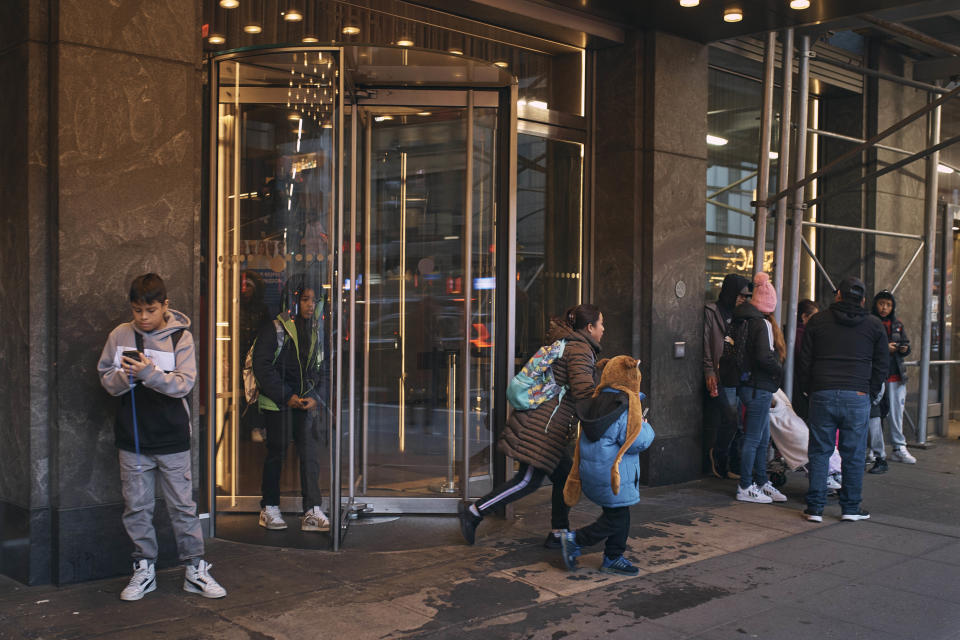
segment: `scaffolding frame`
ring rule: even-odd
[[[778,192],[768,195],[770,160],[769,151],[773,114],[774,67],[776,32],[767,33],[764,59],[763,88],[757,194],[754,231],[754,256],[764,256],[769,212],[775,210],[774,284],[782,294],[787,269],[791,275],[786,301],[786,355],[783,389],[792,398],[795,341],[799,292],[799,273],[802,247],[809,254],[820,273],[834,291],[836,287],[816,254],[803,237],[803,228],[817,228],[868,235],[897,237],[919,241],[920,245],[903,270],[893,289],[898,288],[915,261],[923,254],[922,330],[921,339],[919,416],[915,425],[918,445],[926,445],[930,366],[942,366],[941,387],[949,385],[948,367],[958,361],[948,360],[931,361],[933,286],[937,219],[939,150],[960,141],[960,135],[940,141],[941,105],[960,94],[960,85],[951,90],[848,64],[836,64],[841,67],[927,91],[927,104],[865,141],[809,127],[810,59],[814,56],[810,35],[801,35],[799,47],[796,138],[791,150],[790,119],[794,48],[794,30],[790,28],[783,31],[782,82],[783,93],[779,159]],[[908,234],[865,227],[856,227],[804,220],[807,209],[840,192],[866,183],[921,159],[925,160],[924,234]],[[838,191],[806,199],[804,190],[815,181],[837,173],[845,163],[871,149],[882,149],[906,155],[903,159],[862,176]],[[811,134],[848,140],[856,146],[809,174],[806,154],[808,145],[807,136]],[[927,119],[926,148],[915,153],[881,144],[886,138],[922,117]],[[942,400],[940,435],[946,430],[942,420],[949,420],[949,392],[948,388]],[[789,250],[786,243],[788,211],[792,211]],[[754,272],[763,271],[763,260],[754,258]],[[790,181],[790,160],[792,154],[795,179]],[[782,300],[774,316],[781,322]],[[944,234],[952,233],[952,224],[944,224]],[[943,336],[944,344],[949,345],[949,336]],[[714,199],[722,190],[709,195]]]

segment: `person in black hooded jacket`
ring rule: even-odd
[[[728,274],[724,279],[716,302],[706,304],[704,308],[704,345],[703,368],[706,388],[705,417],[707,426],[715,428],[715,436],[709,452],[712,473],[719,478],[738,478],[739,461],[730,457],[733,442],[738,430],[739,414],[735,387],[724,387],[719,380],[719,361],[722,354],[724,337],[733,319],[736,308],[750,297],[750,281],[739,274]]]
[[[797,369],[799,390],[809,395],[809,486],[804,514],[809,521],[821,522],[826,499],[828,463],[839,430],[839,450],[842,462],[842,485],[839,496],[843,520],[855,521],[869,518],[869,513],[861,508],[861,493],[871,399],[878,398],[883,383],[887,376],[889,353],[886,331],[878,318],[869,314],[863,307],[866,286],[858,278],[848,277],[841,282],[834,301],[830,308],[815,315],[806,326]]]

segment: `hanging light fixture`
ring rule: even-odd
[[[342,34],[350,36],[357,35],[360,33],[360,27],[353,25],[347,25],[342,28]]]
[[[240,8],[241,14],[241,24],[244,33],[252,35],[260,34],[262,32],[263,22],[262,5],[249,2]]]
[[[810,7],[810,0],[791,0],[790,5],[791,9],[798,10],[802,10],[806,9]]]
[[[406,47],[411,47],[415,44],[412,40],[406,37],[400,37],[396,42],[397,46]]]
[[[293,8],[281,12],[281,15],[285,21],[290,22],[299,22],[303,20],[303,15],[299,9]]]
[[[207,42],[212,45],[218,45],[226,43],[226,39],[222,34],[212,33],[207,37]]]
[[[699,0],[679,0],[680,6],[685,8],[699,6]]]
[[[738,7],[729,7],[724,10],[724,21],[729,23],[740,22],[743,18],[743,11]]]
[[[219,0],[219,6],[225,9],[233,9],[239,7],[239,0]]]
[[[499,67],[502,68],[506,68],[510,65],[509,64],[508,62],[502,60],[494,61],[494,65]]]

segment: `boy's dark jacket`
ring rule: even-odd
[[[190,412],[186,397],[193,388],[196,377],[195,344],[189,329],[191,320],[182,313],[171,309],[165,315],[166,327],[147,333],[140,332],[131,321],[120,325],[110,333],[98,363],[98,371],[102,385],[111,395],[122,397],[115,421],[115,444],[119,449],[135,452],[133,425],[133,404],[136,405],[137,427],[141,452],[148,454],[168,454],[190,450]],[[131,398],[129,380],[120,367],[120,353],[125,350],[138,350],[137,333],[142,337],[143,351],[153,363],[144,368],[135,378],[134,398]],[[174,333],[179,335],[174,349]]]
[[[874,296],[872,314],[879,318],[887,331],[887,337],[888,343],[893,341],[894,334],[898,335],[897,350],[891,353],[889,360],[888,376],[899,375],[902,382],[907,382],[907,374],[903,358],[911,353],[910,341],[903,324],[896,316],[896,300],[891,293],[880,293]],[[891,299],[892,308],[886,319],[882,318],[877,309],[877,301],[882,298]],[[885,321],[890,320],[890,326],[888,330]],[[901,353],[900,349],[905,346],[906,350]]]

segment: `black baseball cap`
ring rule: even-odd
[[[848,276],[841,281],[837,289],[843,298],[860,300],[865,297],[865,284],[859,279],[852,276]]]

